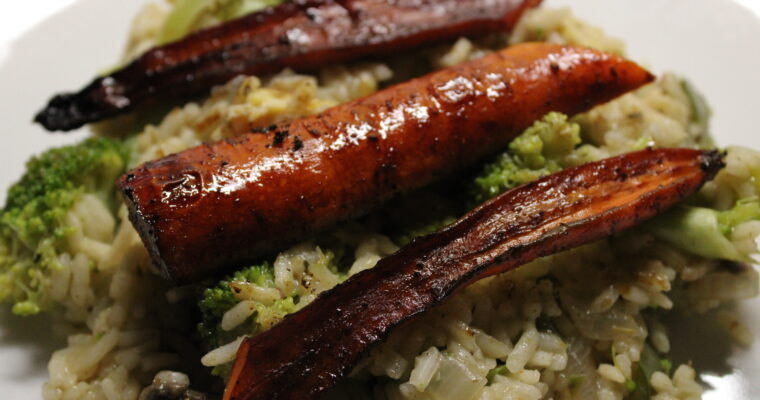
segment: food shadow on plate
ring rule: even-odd
[[[0,354],[12,350],[23,353],[23,357],[14,357],[16,365],[11,369],[3,369],[1,373],[6,376],[0,376],[0,381],[11,379],[15,381],[20,381],[37,379],[43,371],[47,371],[47,364],[53,351],[65,347],[65,338],[51,330],[51,320],[49,315],[41,315],[30,317],[15,316],[7,306],[3,305],[0,309],[0,345]]]
[[[735,353],[741,350],[732,340],[725,328],[719,324],[714,311],[703,314],[687,313],[675,313],[667,322],[669,337],[671,345],[671,350],[668,356],[673,362],[673,366],[690,363],[703,375],[725,376],[734,373],[735,367],[730,364],[730,357]],[[704,380],[700,379],[703,385],[710,387]],[[730,309],[735,310],[735,306]]]

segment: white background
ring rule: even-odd
[[[648,65],[656,72],[674,70],[686,75],[705,93],[715,112],[713,128],[720,144],[741,144],[760,149],[760,100],[760,0],[546,0],[547,5],[571,5],[577,14],[628,42],[631,57]],[[78,140],[83,134],[48,134],[30,122],[34,114],[55,91],[78,89],[100,70],[113,64],[121,52],[130,22],[144,0],[0,0],[0,162],[0,203],[4,198],[4,189],[22,173],[24,161],[31,155],[54,145]],[[0,307],[0,399],[39,399],[41,382],[45,379],[45,366],[52,350],[62,345],[62,341],[53,335],[44,317],[27,319],[10,316],[5,307]],[[687,354],[706,375],[705,380],[718,388],[705,399],[760,399],[760,344],[749,351],[737,349],[709,337],[698,319],[691,318],[684,327],[673,332],[690,348]],[[742,308],[756,333],[760,332],[760,302],[754,301]]]

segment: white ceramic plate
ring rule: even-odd
[[[760,130],[758,126],[760,79],[760,0],[546,0],[547,6],[571,6],[575,13],[627,42],[630,56],[657,72],[672,70],[687,76],[706,96],[714,109],[713,131],[721,145],[740,144],[760,149]],[[130,22],[144,0],[36,0],[29,2],[1,2],[0,7],[0,112],[3,132],[0,139],[0,202],[4,202],[6,188],[22,173],[24,161],[31,155],[52,146],[79,140],[85,132],[66,135],[48,134],[30,122],[34,114],[55,91],[77,89],[92,78],[98,70],[113,64],[122,48]],[[760,399],[760,346],[739,350],[713,336],[700,320],[681,321],[672,331],[677,337],[674,347],[680,358],[693,360],[705,381],[714,387],[705,396],[706,400],[730,399],[743,400]],[[27,319],[11,316],[6,306],[0,308],[0,398],[17,400],[39,399],[41,385],[46,376],[46,364],[52,351],[64,343],[52,334],[45,317]],[[744,316],[756,333],[760,331],[760,301],[756,300],[742,305]]]

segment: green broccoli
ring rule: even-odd
[[[199,330],[204,341],[208,344],[209,348],[215,348],[235,339],[235,335],[222,330],[220,325],[224,314],[239,302],[230,284],[234,282],[245,282],[268,288],[274,287],[274,274],[272,265],[268,262],[264,262],[238,271],[231,276],[204,290],[202,299],[199,304],[202,316],[202,320],[199,325]]]
[[[536,122],[510,143],[508,151],[504,152],[497,156],[496,160],[486,165],[480,175],[474,179],[473,200],[477,204],[494,197],[508,189],[537,179],[541,177],[558,171],[568,166],[565,160],[581,142],[580,125],[568,121],[568,116],[553,111]]]
[[[280,4],[284,0],[177,0],[174,5],[172,10],[166,20],[159,37],[159,43],[168,43],[182,38],[198,28],[199,21],[213,17],[221,21],[225,21],[237,18],[262,9]]]
[[[65,221],[66,214],[83,194],[94,194],[113,208],[117,207],[114,181],[125,170],[128,156],[128,147],[125,143],[106,138],[91,138],[77,145],[52,149],[28,161],[25,174],[9,189],[5,206],[0,212],[0,300],[14,303],[13,312],[22,315],[31,315],[50,308],[52,303],[47,294],[50,276],[55,269],[60,268],[59,255],[67,251],[66,239],[74,230]]]
[[[439,199],[429,193],[413,194],[422,200],[423,205],[417,198],[405,199],[392,206],[396,208],[410,208],[405,206],[407,202],[413,206],[413,212],[404,213],[398,232],[390,232],[398,245],[406,245],[417,237],[434,232],[453,222],[471,208],[511,188],[540,178],[569,166],[567,160],[581,142],[580,126],[569,121],[566,115],[553,112],[544,116],[512,141],[507,150],[501,153],[483,167],[482,171],[475,177],[456,184],[454,192],[460,190],[470,196],[454,196],[468,205],[464,207],[446,203],[445,196]]]
[[[568,121],[567,116],[557,113],[549,113],[513,141],[507,150],[492,163],[487,165],[482,174],[475,179],[474,194],[468,199],[479,203],[510,188],[563,168],[565,159],[581,141],[579,125]],[[241,334],[255,334],[261,330],[259,320],[274,313],[286,314],[295,310],[298,299],[289,297],[277,302],[273,305],[257,309],[251,320],[252,325],[247,325],[240,331],[225,332],[219,327],[224,314],[240,301],[233,292],[231,282],[248,282],[266,288],[274,288],[274,274],[271,262],[264,262],[239,271],[205,290],[200,305],[203,317],[199,327],[202,336],[211,349],[232,341]],[[388,232],[400,244],[406,244],[416,237],[430,233],[456,220],[457,216],[467,211],[466,207],[455,207],[447,202],[440,194],[428,191],[413,194],[397,201],[390,208],[403,223],[394,224],[395,232]],[[324,252],[330,258],[331,270],[341,270],[335,262],[341,258],[334,255],[345,253],[346,249]],[[473,183],[470,179],[465,179],[457,185],[465,189]],[[386,220],[395,218],[386,216]]]
[[[718,211],[713,209],[693,206],[681,206],[663,215],[659,216],[645,227],[657,237],[680,249],[705,258],[723,259],[739,262],[751,262],[748,255],[740,253],[735,246],[729,239],[729,235],[737,225],[750,220],[760,220],[760,202],[756,196],[738,201],[734,208],[726,211]]]
[[[258,288],[269,289],[275,288],[275,278],[273,262],[264,261],[238,271],[204,290],[199,305],[201,313],[201,321],[198,326],[201,337],[208,349],[213,349],[233,341],[241,335],[255,335],[267,329],[277,322],[306,305],[298,292],[283,296],[266,304],[256,301],[254,314],[243,323],[230,330],[223,329],[222,324],[225,313],[247,297],[242,290],[247,284],[252,284]],[[341,282],[345,277],[346,266],[339,266],[335,251],[330,250],[321,252],[321,263],[331,271],[339,275]],[[226,378],[231,366],[227,364],[215,368],[212,373]]]

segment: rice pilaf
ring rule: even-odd
[[[645,227],[531,263],[517,270],[478,282],[415,321],[398,329],[354,369],[349,379],[330,393],[329,399],[591,399],[608,400],[630,398],[644,390],[655,400],[699,399],[704,391],[691,364],[673,365],[667,358],[671,345],[665,322],[671,313],[687,310],[716,314],[739,344],[751,345],[752,335],[727,305],[758,295],[758,274],[751,266],[720,261],[692,253],[667,240],[667,233]],[[199,349],[188,333],[196,330],[192,304],[204,288],[214,288],[214,284],[173,288],[152,273],[149,258],[122,205],[115,215],[96,197],[82,196],[67,217],[78,231],[67,239],[75,252],[60,256],[61,267],[48,284],[58,305],[56,330],[68,335],[67,346],[53,354],[43,395],[46,400],[90,399],[130,400],[151,398],[151,381],[181,391],[194,384],[201,364],[224,377],[243,337],[265,330],[350,276],[368,268],[403,245],[405,240],[379,231],[363,219],[285,250],[272,260],[267,281],[228,280],[236,295],[215,328],[227,341],[206,342],[211,348]],[[477,40],[463,38],[444,46],[434,46],[419,53],[410,68],[409,55],[378,62],[331,66],[311,76],[286,70],[269,77],[242,76],[214,89],[208,98],[174,108],[158,124],[146,126],[135,138],[131,166],[208,142],[234,136],[261,127],[315,113],[335,105],[373,93],[388,83],[428,70],[450,66],[487,54],[498,46],[536,40],[583,45],[623,55],[623,43],[571,15],[568,10],[540,9],[528,12],[510,37],[499,35]],[[654,83],[563,123],[577,134],[581,142],[552,156],[559,166],[571,166],[647,147],[702,147],[712,145],[703,100],[686,81],[673,74],[664,74]],[[759,194],[752,175],[760,169],[760,153],[741,147],[728,148],[727,167],[699,193],[714,210],[726,210]],[[156,44],[168,12],[163,5],[149,4],[134,22],[125,60]],[[760,221],[747,221],[736,226],[727,238],[738,253],[749,258],[756,250],[755,239],[760,233]],[[340,241],[341,255],[319,243]],[[101,135],[120,120],[99,124]],[[340,256],[347,268],[337,270],[332,263]],[[197,28],[217,21],[209,16]],[[219,379],[203,385],[218,388]]]

